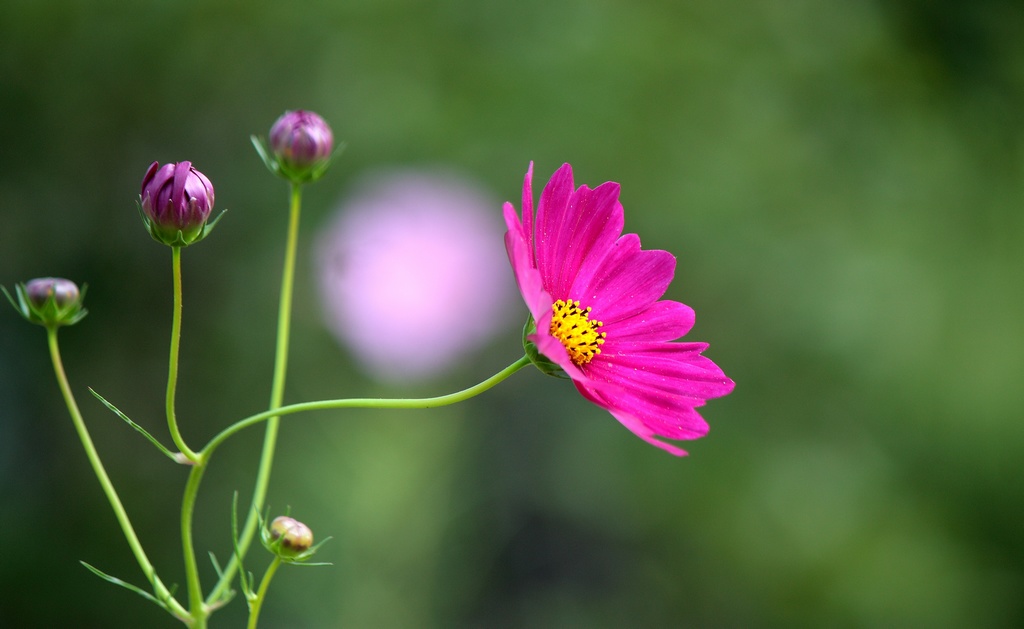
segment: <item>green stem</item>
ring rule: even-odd
[[[384,408],[405,409],[428,408],[450,405],[469,399],[490,389],[531,363],[529,356],[523,356],[493,376],[469,388],[450,394],[425,398],[404,398],[392,399],[370,398],[358,398],[327,400],[301,403],[278,407],[243,419],[233,424],[214,437],[201,451],[202,458],[207,461],[219,445],[236,433],[245,428],[261,422],[275,420],[282,416],[307,411],[343,408]],[[216,603],[222,595],[222,590],[230,583],[234,571],[238,569],[238,556],[235,555],[217,586],[207,598],[207,605]],[[261,586],[261,598],[268,580],[266,576]],[[245,553],[244,549],[240,549],[240,553]]]
[[[182,312],[182,284],[181,261],[181,247],[172,246],[172,258],[174,297],[168,378],[166,397],[166,413],[170,434],[176,446],[188,461],[195,463],[199,460],[199,456],[186,445],[178,429],[175,410],[175,397],[177,378]]]
[[[126,512],[105,470],[85,425],[83,418],[70,388],[62,362],[57,339],[57,327],[48,327],[47,331],[50,354],[59,386],[88,459],[121,527],[129,546],[146,578],[153,588],[156,598],[165,604],[168,610],[181,620],[188,620],[189,614],[174,597],[158,577],[154,568],[148,559],[133,528]]]
[[[220,580],[207,598],[208,602],[217,601],[226,590],[239,566],[239,557],[244,557],[253,539],[257,523],[256,514],[262,510],[269,483],[279,427],[279,419],[271,412],[282,405],[287,366],[292,298],[301,206],[301,184],[291,183],[290,213],[280,297],[275,361],[269,409],[271,413],[267,424],[252,501],[238,543],[239,553],[231,558]]]
[[[399,398],[395,399],[367,398],[334,399],[293,404],[257,414],[238,421],[216,435],[202,450],[203,456],[208,457],[225,440],[242,429],[272,418],[307,411],[346,408],[380,408],[403,409],[431,408],[454,404],[471,398],[493,387],[507,378],[520,369],[532,363],[526,355],[481,383],[458,392],[439,396],[423,398]]]
[[[260,585],[255,597],[250,601],[250,612],[248,625],[248,629],[256,629],[259,615],[269,584],[281,562],[281,557],[275,556],[271,564],[269,565]]]
[[[184,493],[181,511],[181,532],[190,610],[193,629],[202,629],[206,627],[206,621],[209,611],[204,602],[193,541],[192,525],[195,503],[200,483],[204,474],[208,457],[203,456],[203,461],[192,466]]]
[[[234,434],[247,427],[287,415],[301,412],[341,408],[384,408],[407,409],[440,407],[457,403],[471,398],[488,390],[531,363],[529,356],[524,356],[493,376],[469,388],[450,394],[425,398],[401,398],[397,399],[359,398],[328,400],[300,403],[280,407],[256,414],[236,422],[219,433],[201,450],[201,456],[204,462],[192,468],[194,475],[197,468],[202,468],[211,457],[216,448]],[[219,581],[206,600],[207,608],[221,604],[235,572],[239,569],[239,555],[244,554],[245,550],[239,542],[239,553],[234,555]],[[186,491],[186,503],[195,501],[195,493],[198,488],[198,480],[193,488],[190,477],[189,487]],[[183,530],[185,525],[184,512],[186,507],[183,506]]]
[[[186,445],[177,425],[175,406],[176,389],[178,370],[183,303],[182,294],[181,247],[172,246],[172,267],[174,300],[166,401],[166,413],[170,433],[176,446],[187,461],[192,463],[182,502],[181,515],[181,535],[189,604],[190,626],[194,629],[205,629],[209,611],[204,602],[193,540],[193,515],[198,490],[208,459],[194,452]]]

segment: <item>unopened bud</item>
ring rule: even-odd
[[[295,556],[307,551],[313,546],[313,534],[308,526],[288,516],[279,516],[272,521],[269,529],[272,541],[279,542],[280,553],[284,556]]]
[[[25,318],[31,322],[50,327],[74,324],[88,313],[82,306],[85,291],[79,289],[75,282],[62,278],[46,277],[33,279],[23,285],[16,285],[17,302],[4,290],[10,302]]]
[[[161,167],[156,161],[151,164],[142,181],[140,197],[143,219],[153,238],[160,242],[173,246],[185,246],[203,239],[212,227],[208,222],[214,203],[214,189],[210,180],[187,161],[165,164]]]
[[[269,149],[272,156],[267,156],[261,145],[256,144],[266,164],[273,172],[294,183],[304,183],[314,181],[324,173],[329,165],[334,149],[334,140],[331,128],[324,119],[314,112],[303,110],[287,111],[276,120],[270,129]]]
[[[29,281],[26,285],[25,290],[31,304],[37,308],[44,308],[51,298],[55,307],[62,310],[76,305],[80,297],[80,292],[76,284],[69,280],[61,278],[49,278],[37,278]]]

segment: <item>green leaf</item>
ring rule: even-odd
[[[236,593],[235,590],[229,587],[225,589],[218,599],[212,602],[210,606],[211,610],[220,608],[228,603],[233,598]],[[209,554],[210,559],[217,574],[219,579],[223,579],[224,575],[224,571],[212,551],[210,551]]]
[[[240,586],[247,600],[251,602],[255,594],[250,585],[253,581],[253,575],[245,571],[243,564],[242,555],[238,541],[238,533],[237,510],[238,494],[236,490],[233,495],[232,514],[232,531],[233,549],[238,565],[238,571]]]
[[[219,578],[223,577],[224,573],[215,555],[212,551],[208,552],[212,564]]]
[[[20,313],[24,316],[26,316],[23,309],[23,302],[20,304],[15,302],[15,300],[10,294],[4,286],[0,285],[0,289],[14,308]],[[19,301],[21,301],[21,294],[17,290],[19,287],[16,285],[16,291],[19,295]]]
[[[132,420],[112,404],[90,387],[89,391],[104,405],[146,438],[164,454],[176,462],[181,462],[178,456],[167,448],[143,428]]]
[[[162,601],[158,599],[150,593],[134,585],[112,576],[105,573],[84,561],[80,561],[81,564],[97,576],[111,583],[125,588],[132,591],[157,605],[169,613],[173,614],[168,606]]]
[[[280,167],[276,160],[270,156],[261,139],[254,135],[253,134],[250,138],[253,145],[264,164],[270,172],[276,175],[280,175]]]

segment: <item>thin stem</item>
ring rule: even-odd
[[[469,399],[490,389],[530,363],[528,356],[523,356],[496,374],[481,382],[464,390],[449,394],[425,398],[401,398],[397,399],[359,398],[328,400],[300,403],[280,407],[256,414],[236,422],[216,435],[200,452],[204,461],[208,461],[218,446],[234,434],[247,427],[282,416],[308,411],[341,408],[384,408],[407,409],[440,407],[457,403]],[[239,553],[235,554],[225,570],[220,580],[206,600],[208,606],[218,604],[229,586],[234,574],[239,568],[239,556],[244,554],[245,550],[239,544]]]
[[[255,597],[251,600],[250,607],[250,612],[248,625],[248,629],[256,629],[259,615],[264,600],[271,580],[282,562],[280,556],[275,556],[268,568],[262,580]]]
[[[181,512],[181,532],[191,619],[193,629],[201,629],[205,627],[208,610],[204,602],[193,541],[192,526],[195,503],[200,483],[206,468],[208,457],[203,457],[203,461],[191,467],[189,476],[184,493]]]
[[[166,413],[170,433],[176,446],[188,461],[192,463],[182,502],[181,517],[181,535],[191,622],[190,626],[194,629],[205,629],[208,612],[204,602],[194,547],[192,524],[195,504],[198,488],[206,468],[207,459],[194,452],[186,445],[177,425],[175,406],[176,388],[178,370],[183,303],[182,294],[181,247],[172,246],[172,267],[174,300],[166,401]]]
[[[175,410],[175,398],[177,378],[182,314],[182,284],[181,261],[181,247],[172,246],[172,267],[173,271],[174,299],[167,388],[166,399],[166,413],[170,434],[177,448],[188,460],[194,463],[199,460],[199,456],[186,445],[178,429]]]
[[[287,367],[292,299],[301,205],[301,184],[291,183],[290,213],[280,297],[275,361],[269,408],[271,412],[282,405]],[[238,544],[239,552],[231,558],[220,580],[207,598],[208,602],[217,601],[229,585],[238,567],[239,557],[244,557],[253,539],[257,523],[256,514],[262,510],[269,483],[279,427],[279,419],[272,412],[267,424],[252,501]]]
[[[242,429],[272,418],[307,411],[343,408],[380,408],[403,409],[431,408],[454,404],[471,398],[493,387],[530,363],[528,356],[524,356],[501,371],[478,384],[458,392],[434,397],[385,399],[379,398],[356,398],[325,400],[292,404],[250,416],[233,424],[214,437],[202,450],[204,456],[208,457],[223,441]]]
[[[159,578],[145,553],[114,487],[107,474],[89,434],[68,382],[61,358],[57,338],[57,328],[51,326],[47,331],[50,354],[59,386],[88,459],[121,527],[129,546],[146,578],[153,587],[156,598],[165,604],[170,612],[180,619],[187,621],[189,614],[173,596]]]

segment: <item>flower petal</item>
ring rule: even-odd
[[[507,202],[504,206],[504,216],[508,230],[504,236],[506,249],[518,287],[532,316],[537,320],[546,312],[550,318],[552,301],[543,289],[540,274],[533,264],[533,257],[528,236],[524,232],[524,227],[511,204]]]
[[[594,403],[605,408],[621,423],[632,432],[649,443],[678,456],[686,456],[686,451],[654,438],[659,436],[671,439],[691,440],[700,438],[707,434],[708,425],[692,407],[667,405],[657,403],[637,404],[637,400],[626,400],[627,406],[620,405],[615,394],[610,391],[615,388],[604,387],[595,389],[576,382],[577,388],[582,395]]]
[[[540,272],[546,288],[551,289],[555,284],[555,273],[559,266],[558,252],[559,243],[563,241],[563,224],[568,213],[569,201],[573,194],[573,179],[571,166],[564,164],[553,175],[542,191],[537,211],[537,220],[534,241],[536,253],[536,265]]]
[[[530,161],[524,180],[522,194],[522,229],[529,247],[530,259],[532,266],[536,267],[536,256],[534,244],[534,213],[532,189],[533,161]]]
[[[171,194],[172,201],[176,203],[174,210],[177,214],[184,214],[186,207],[188,198],[185,194],[186,183],[190,173],[191,163],[187,161],[183,161],[178,163],[175,168],[173,184]]]
[[[573,381],[585,381],[586,377],[578,366],[573,363],[564,345],[548,332],[552,316],[550,312],[536,321],[538,331],[534,334],[529,335],[528,339],[536,345],[538,350],[546,357],[559,366]]]
[[[608,250],[621,235],[624,222],[622,207],[618,200],[619,185],[610,182],[591,190],[585,186],[580,187],[570,198],[558,237],[551,242],[551,268],[540,270],[545,278],[545,286],[555,298],[566,298],[581,268],[588,261],[598,261],[606,257]]]
[[[580,392],[593,402],[605,408],[624,425],[643,439],[674,454],[681,455],[686,452],[653,438],[657,436],[673,439],[696,439],[707,433],[707,424],[695,409],[708,399],[728,394],[735,386],[714,363],[700,354],[707,346],[703,343],[637,343],[606,344],[598,358],[585,366],[585,379],[574,380]]]
[[[666,251],[656,250],[641,250],[639,237],[635,234],[626,234],[617,240],[603,259],[597,264],[585,263],[569,292],[570,298],[579,300],[583,306],[593,307],[593,317],[607,325],[645,311],[663,295],[674,275],[675,257]]]
[[[681,397],[653,389],[638,389],[632,390],[619,387],[604,386],[594,390],[606,401],[608,410],[617,416],[624,413],[638,419],[657,434],[676,439],[695,439],[703,436],[707,433],[708,425],[689,402]]]
[[[689,306],[675,301],[666,300],[656,302],[647,309],[634,315],[606,325],[602,328],[614,342],[641,341],[651,342],[664,341],[673,341],[687,334],[694,324],[695,316],[694,311]]]
[[[691,408],[690,412],[700,421],[693,424],[703,426],[703,430],[687,431],[675,431],[671,426],[663,425],[656,428],[652,427],[642,420],[627,412],[619,409],[610,409],[610,414],[635,434],[649,443],[665,450],[677,456],[687,456],[687,451],[653,437],[659,436],[670,439],[687,440],[694,440],[707,435],[707,423]]]
[[[689,406],[701,406],[706,400],[723,396],[732,391],[734,384],[715,363],[700,354],[708,346],[703,343],[606,343],[597,359],[586,365],[585,372],[592,383],[610,383],[629,391],[656,390],[679,399]]]

